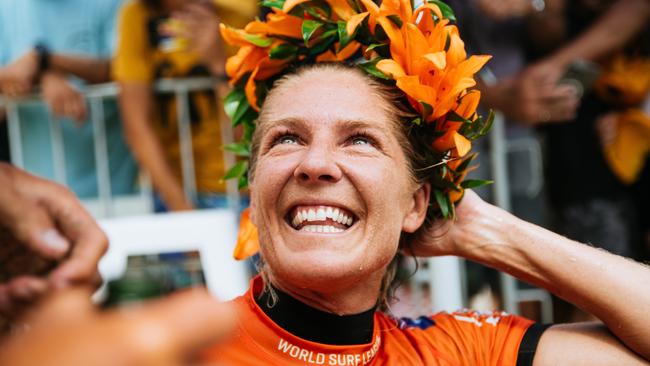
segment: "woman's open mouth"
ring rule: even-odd
[[[295,230],[300,231],[320,233],[339,233],[344,231],[351,227],[357,220],[354,214],[340,207],[319,205],[317,206],[309,206],[299,205],[291,209],[287,215],[286,220]]]

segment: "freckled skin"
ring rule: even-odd
[[[385,102],[374,93],[363,77],[355,72],[337,69],[315,69],[294,77],[275,89],[269,96],[264,106],[261,144],[254,178],[251,184],[253,219],[259,229],[262,255],[271,269],[271,278],[274,284],[295,297],[313,306],[341,314],[363,311],[375,305],[382,277],[397,249],[401,231],[414,231],[423,221],[426,208],[417,198],[422,190],[411,181],[405,156],[392,129],[392,123],[380,105]],[[346,208],[356,216],[356,224],[342,233],[330,234],[298,232],[285,221],[285,216],[292,207],[306,201],[310,203],[323,202]],[[368,137],[357,137],[361,131]]]

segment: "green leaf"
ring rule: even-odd
[[[366,72],[371,75],[381,79],[387,80],[391,80],[391,78],[382,72],[378,69],[377,69],[376,65],[379,61],[383,59],[384,58],[378,57],[368,62],[358,64],[359,68],[360,67]]]
[[[469,165],[477,155],[476,153],[473,153],[463,160],[463,162],[456,168],[455,172],[458,173],[462,172],[467,169]]]
[[[453,9],[448,5],[442,1],[440,0],[428,0],[427,3],[432,3],[438,6],[440,9],[442,13],[443,18],[448,19],[454,22],[456,22],[456,18]]]
[[[314,46],[310,48],[309,49],[309,55],[312,56],[320,55],[321,54],[332,47],[335,42],[337,38],[336,35],[332,35],[326,38],[319,38],[319,40],[324,39],[318,43]]]
[[[314,34],[323,24],[322,22],[313,20],[304,20],[302,24],[302,34],[305,44],[306,45],[307,45],[309,41]]]
[[[317,19],[319,19],[324,22],[329,22],[331,15],[331,9],[327,3],[321,2],[322,3],[314,2],[310,2],[304,9],[308,14]],[[317,11],[321,10],[322,12]]]
[[[485,123],[479,132],[480,136],[484,136],[485,135],[491,130],[495,116],[493,110],[490,110],[487,118]]]
[[[232,167],[228,170],[224,176],[224,179],[228,179],[237,178],[242,177],[240,176],[245,175],[248,169],[248,161],[239,161]]]
[[[366,52],[368,52],[376,48],[381,47],[388,46],[388,44],[384,43],[373,43],[367,47]]]
[[[441,213],[444,218],[448,218],[450,211],[450,207],[449,209],[450,204],[449,200],[448,195],[439,190],[435,189],[437,190],[434,190],[434,194],[439,207],[440,207]]]
[[[239,106],[241,101],[246,98],[244,90],[241,88],[233,88],[224,99],[224,109],[227,115],[232,119],[236,111]]]
[[[399,16],[400,15],[393,14],[392,15],[388,15],[387,18],[393,22],[394,24],[398,26],[398,28],[401,28],[403,24],[403,22]]]
[[[458,114],[454,111],[450,111],[447,115],[446,118],[448,121],[457,122],[470,123],[473,122],[469,120],[464,118]]]
[[[286,0],[266,0],[261,2],[261,6],[271,8],[276,8],[281,10],[283,8],[285,1]]]
[[[298,46],[293,45],[288,43],[283,43],[274,47],[270,50],[269,59],[286,59],[296,55],[298,51]]]
[[[224,149],[232,152],[239,156],[249,157],[250,155],[250,148],[249,144],[243,141],[236,143],[228,144],[224,146]]]
[[[327,38],[337,34],[338,32],[338,24],[337,27],[333,29],[328,30],[324,32],[319,36],[319,40],[323,40]]]
[[[471,180],[466,180],[461,183],[461,187],[466,189],[470,189],[494,183],[492,180],[488,180],[470,179]]]
[[[353,35],[348,35],[347,33],[346,26],[346,22],[340,21],[338,23],[339,46],[339,51],[345,48],[350,42],[353,38]]]
[[[423,110],[421,114],[422,119],[425,120],[426,120],[427,117],[431,115],[433,111],[433,107],[429,104],[423,101],[418,101],[420,105],[421,105]]]
[[[263,36],[252,34],[246,34],[244,37],[245,39],[256,46],[261,47],[267,47],[271,45],[273,41],[270,39]]]
[[[232,117],[232,126],[234,127],[242,123],[250,118],[254,118],[256,113],[250,106],[245,96],[240,101],[237,108]]]
[[[240,189],[240,190],[248,187],[248,178],[247,174],[244,174],[240,176],[238,180],[238,189]]]

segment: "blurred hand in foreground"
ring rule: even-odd
[[[172,295],[167,298],[104,313],[97,311],[90,302],[90,291],[78,288],[55,293],[26,317],[30,330],[12,337],[0,346],[0,364],[16,366],[51,365],[82,366],[90,365],[157,366],[187,365],[193,353],[225,336],[233,328],[235,318],[229,305],[219,303],[203,290],[193,290]]]
[[[94,220],[81,205],[73,193],[61,185],[38,178],[5,163],[0,163],[0,235],[0,315],[12,316],[26,308],[52,288],[61,288],[73,284],[84,284],[99,285],[100,279],[96,265],[107,248],[107,238]]]

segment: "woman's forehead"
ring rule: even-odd
[[[319,121],[324,123],[328,122],[340,124],[341,122],[361,124],[368,122],[378,125],[390,126],[390,117],[386,113],[385,102],[373,88],[364,76],[355,71],[343,69],[316,69],[292,76],[273,89],[263,107],[260,123],[275,125],[280,122],[285,123],[289,121]],[[267,124],[265,128],[273,127]]]

